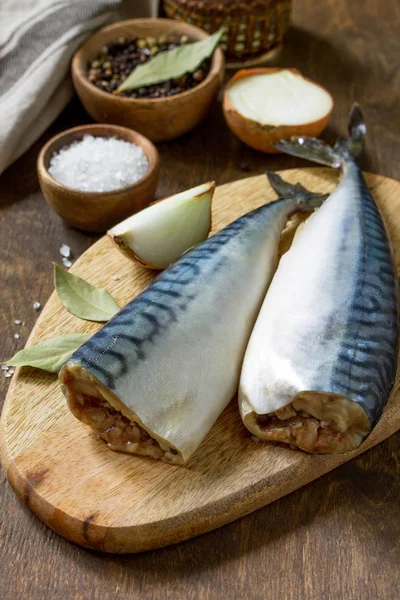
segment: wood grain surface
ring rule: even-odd
[[[398,597],[400,545],[400,437],[399,433],[369,451],[305,487],[232,524],[176,546],[133,556],[109,556],[85,550],[64,540],[45,527],[19,502],[2,473],[0,483],[0,565],[1,597],[7,600],[17,598],[50,599],[129,598],[175,600],[242,598],[251,600],[280,599],[391,600]],[[367,153],[362,167],[367,170],[400,179],[398,154],[400,113],[399,36],[400,7],[397,0],[348,1],[344,0],[295,0],[292,24],[278,65],[294,66],[332,91],[336,104],[326,138],[331,141],[337,133],[344,134],[346,116],[352,100],[362,103],[368,123]],[[36,158],[43,143],[60,130],[90,121],[78,102],[74,101],[41,140],[0,178],[1,357],[8,356],[24,345],[37,316],[31,305],[35,299],[45,303],[53,288],[51,260],[59,260],[58,247],[63,242],[70,243],[76,258],[96,240],[95,236],[85,235],[62,224],[40,195],[35,169]],[[248,175],[305,165],[302,161],[283,156],[267,157],[242,146],[225,126],[219,105],[201,126],[183,138],[158,146],[161,157],[160,197],[213,178],[220,184]],[[20,340],[13,339],[15,318],[24,320]],[[10,380],[0,377],[2,400]]]
[[[255,443],[242,425],[235,397],[221,415],[187,465],[174,467],[155,460],[114,453],[86,427],[72,416],[67,407],[56,376],[29,368],[17,370],[5,402],[0,423],[0,460],[9,480],[20,499],[47,525],[68,539],[88,548],[115,553],[138,552],[177,543],[225,524],[283,496],[356,456],[400,429],[400,373],[386,409],[378,425],[358,450],[343,455],[313,456],[269,444]],[[71,270],[94,285],[107,288],[121,307],[139,294],[157,274],[123,257],[108,237],[103,237],[79,258]],[[262,174],[217,187],[213,200],[213,234],[243,214],[277,197]],[[43,310],[28,341],[28,346],[64,333],[89,333],[100,328],[98,324],[85,322],[67,312],[54,292]],[[385,217],[395,252],[400,256],[400,183],[378,175],[369,175],[366,180]],[[283,179],[318,192],[331,192],[337,182],[337,173],[330,169],[301,168],[281,172]],[[282,237],[280,252],[288,250],[298,218],[290,222]],[[119,281],[111,279],[117,273]]]

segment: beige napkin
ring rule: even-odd
[[[121,18],[157,16],[159,0],[0,0],[0,173],[27,150],[48,127],[67,104],[73,93],[69,72],[71,58],[75,51],[95,30]]]

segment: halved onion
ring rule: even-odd
[[[215,182],[208,182],[196,187],[158,201],[120,223],[107,232],[122,252],[130,258],[139,262],[146,267],[154,269],[163,269],[167,267],[189,249],[207,238],[211,228],[211,203],[215,188]]]
[[[279,151],[272,145],[281,139],[289,138],[293,135],[305,135],[316,138],[328,123],[333,107],[333,99],[329,92],[321,86],[304,77],[295,69],[263,68],[255,68],[238,71],[227,84],[224,94],[223,105],[224,115],[228,125],[238,138],[248,145],[263,152],[274,153]]]

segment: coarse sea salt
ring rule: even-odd
[[[66,244],[64,243],[60,246],[59,251],[62,257],[69,258],[70,258],[71,254],[71,248]]]
[[[62,260],[63,264],[66,268],[70,268],[72,265],[72,261],[67,258],[63,257]]]
[[[108,138],[85,135],[82,139],[60,149],[60,151],[52,155],[48,171],[57,181],[71,188],[93,192],[104,192],[122,188],[134,183],[143,177],[148,169],[148,160],[146,155],[140,147],[124,140],[113,137]]]

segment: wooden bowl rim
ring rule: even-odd
[[[181,29],[187,33],[193,32],[193,36],[199,36],[195,41],[200,41],[210,36],[207,32],[193,25],[173,19],[163,18],[143,18],[139,19],[129,19],[116,22],[101,29],[85,41],[75,53],[72,59],[71,70],[74,77],[78,79],[88,93],[102,97],[111,102],[121,102],[127,105],[135,106],[133,105],[144,106],[145,104],[154,105],[165,103],[171,103],[182,98],[187,98],[192,95],[193,96],[204,88],[208,87],[219,75],[224,66],[225,61],[223,52],[218,46],[213,53],[211,66],[206,78],[201,83],[190,89],[175,95],[158,98],[134,98],[117,96],[105,91],[99,89],[89,81],[86,75],[86,61],[89,59],[85,57],[88,45],[105,32],[114,31],[116,36],[121,29],[131,25],[152,24],[173,25],[177,30]]]
[[[146,137],[135,130],[122,126],[104,123],[96,123],[77,126],[63,131],[51,138],[42,148],[38,156],[37,163],[37,168],[39,177],[54,188],[73,196],[85,197],[86,200],[97,200],[97,198],[110,198],[120,194],[133,191],[157,176],[159,164],[159,154],[157,149],[153,143]],[[96,131],[99,132],[97,137],[114,137],[113,135],[100,133],[104,128],[115,131],[115,137],[128,141],[118,135],[122,130],[127,137],[131,137],[130,141],[140,147],[146,155],[149,164],[147,172],[137,181],[124,187],[101,192],[80,190],[75,188],[72,188],[56,180],[48,171],[48,163],[53,153],[58,150],[53,150],[54,145],[72,134],[76,133],[84,135],[89,134],[96,136]],[[69,141],[64,145],[70,145],[73,141]]]

